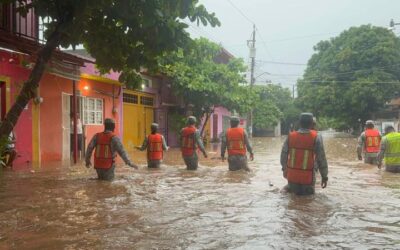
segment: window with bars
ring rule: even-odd
[[[124,93],[123,96],[123,102],[134,104],[138,104],[138,96],[133,94]]]
[[[142,96],[141,99],[141,104],[144,105],[149,106],[153,106],[154,104],[154,98],[150,97],[148,97]]]
[[[83,101],[83,121],[85,125],[102,125],[103,123],[103,100],[98,98],[84,98]]]

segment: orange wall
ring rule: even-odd
[[[43,103],[40,104],[40,138],[41,158],[42,162],[57,160],[61,160],[62,154],[62,132],[63,134],[62,125],[62,93],[72,93],[72,80],[67,79],[52,75],[48,74],[45,74],[41,81],[40,90],[40,95],[43,99]]]
[[[79,90],[80,90],[82,95],[85,96],[103,99],[103,103],[104,111],[103,109],[104,118],[111,118],[115,120],[116,124],[115,133],[119,136],[119,132],[120,124],[119,115],[121,111],[120,107],[121,107],[118,97],[114,100],[114,104],[117,111],[117,113],[112,113],[113,105],[113,101],[111,96],[107,96],[96,92],[97,91],[105,92],[111,95],[113,90],[113,85],[92,80],[85,79],[81,79],[78,85]],[[91,139],[95,134],[104,130],[104,125],[89,125],[85,127],[86,135],[86,144],[87,146]],[[119,90],[119,86],[114,86],[115,95],[117,95]],[[89,89],[87,90],[83,89],[86,85]]]
[[[62,160],[62,145],[63,141],[62,134],[62,93],[64,93],[72,95],[72,80],[68,80],[57,76],[46,74],[42,80],[40,91],[40,94],[43,99],[40,110],[41,152],[41,162],[50,161]],[[112,97],[97,92],[97,91],[104,92],[111,94],[113,89],[112,85],[92,80],[82,79],[77,84],[77,89],[81,91],[81,95],[89,97],[99,98],[103,99],[104,109],[104,118],[113,118],[116,122],[116,133],[119,133],[119,114],[112,114]],[[85,127],[86,131],[86,146],[94,134],[100,132],[104,129],[103,125],[88,125]],[[119,99],[115,99],[115,107],[120,113]],[[115,93],[117,95],[119,87],[115,86]],[[86,85],[89,89],[87,90],[83,89]]]

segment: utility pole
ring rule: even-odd
[[[256,31],[256,27],[254,23],[253,26],[252,40],[248,40],[248,46],[250,50],[251,67],[250,69],[251,73],[250,77],[250,88],[252,89],[255,82],[254,73],[255,64],[256,50],[255,46],[256,40],[255,41]],[[249,132],[249,137],[252,137],[253,133],[253,108],[251,108],[249,116],[249,126],[248,124]]]
[[[294,100],[295,97],[295,84],[293,84],[292,87],[292,94]]]

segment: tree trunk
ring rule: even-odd
[[[203,135],[203,133],[205,129],[205,127],[207,124],[211,115],[214,111],[214,109],[210,112],[205,113],[207,114],[206,119],[201,129],[200,134],[201,138]]]
[[[0,138],[6,137],[10,134],[17,122],[22,112],[31,99],[34,97],[35,90],[38,88],[40,80],[44,72],[46,64],[50,60],[52,53],[59,45],[61,38],[61,33],[60,29],[67,23],[60,21],[54,31],[50,36],[45,45],[39,51],[35,65],[30,75],[28,80],[24,83],[22,88],[15,102],[7,113],[5,118],[0,127]]]

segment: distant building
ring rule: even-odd
[[[372,117],[372,118],[375,122],[375,124],[376,128],[380,130],[383,134],[385,127],[389,125],[393,126],[396,130],[396,131],[400,131],[400,98],[394,98],[396,99],[392,99],[388,104],[387,102],[386,108],[374,113]]]

